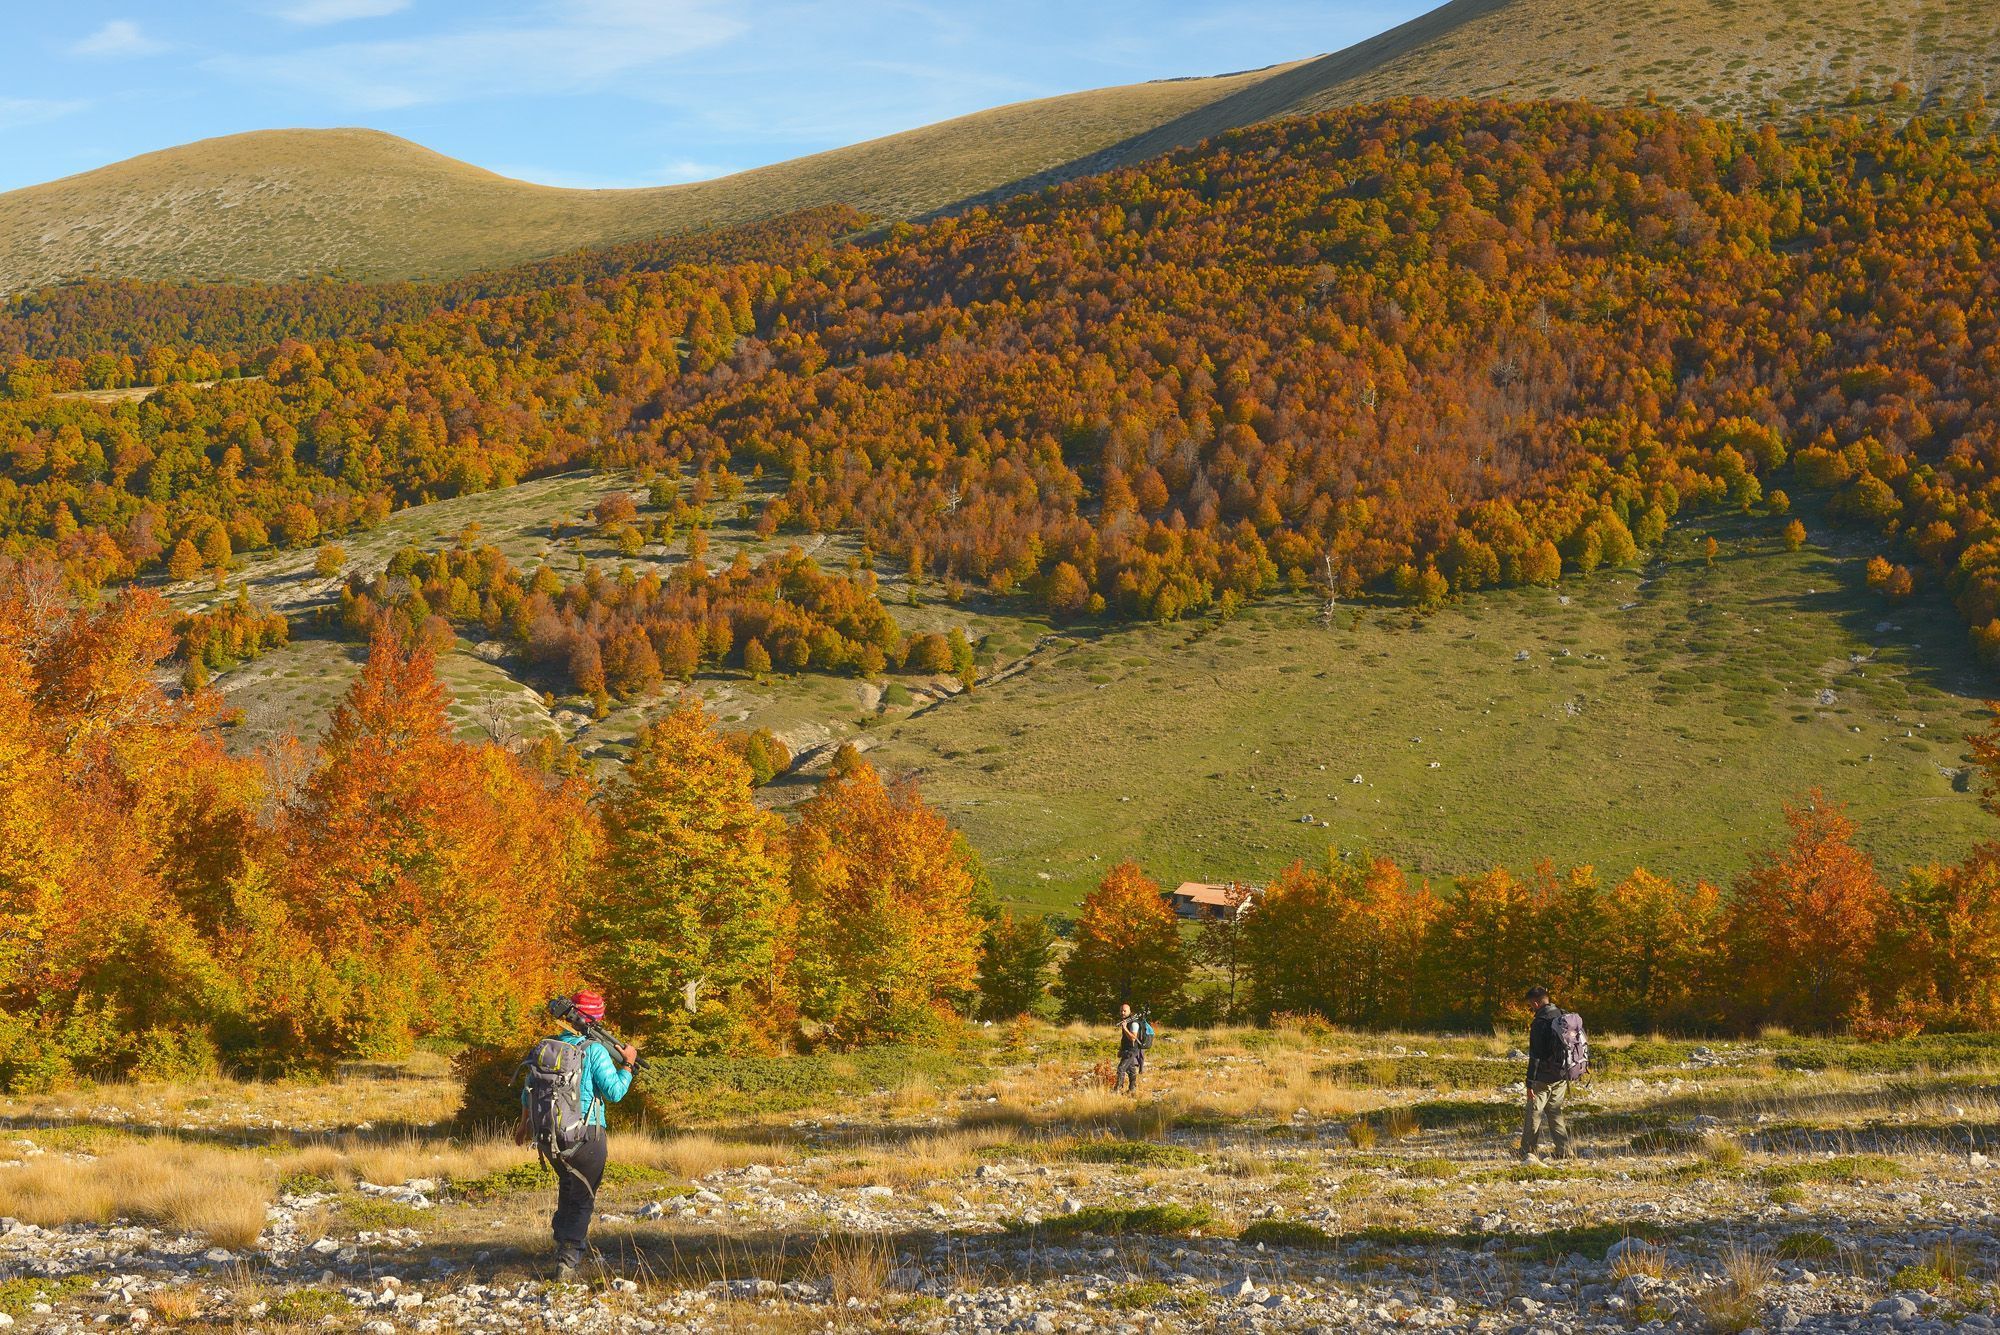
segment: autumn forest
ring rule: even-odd
[[[1867,581],[1887,603],[1941,589],[1987,668],[2000,665],[2000,170],[1977,108],[1748,126],[1645,105],[1397,101],[1241,130],[1161,158],[918,224],[881,225],[842,208],[428,284],[169,285],[106,280],[13,297],[0,312],[0,919],[0,1081],[24,1088],[106,1073],[310,1067],[439,1037],[477,1045],[517,1039],[551,989],[589,979],[618,990],[635,1032],[678,1051],[785,1051],[932,1038],[960,1021],[1050,1006],[1093,1017],[1134,986],[1186,1018],[1215,1018],[1225,960],[1238,1017],[1304,1015],[1375,1028],[1491,1023],[1525,969],[1621,1026],[1695,1033],[2000,1028],[2000,843],[1951,865],[1877,869],[1809,774],[1751,869],[1718,885],[1535,862],[1437,881],[1350,849],[1285,871],[1230,935],[1182,928],[1140,866],[1121,864],[1061,923],[1002,910],[971,846],[907,779],[843,748],[810,795],[779,814],[755,790],[792,761],[776,736],[730,732],[678,689],[701,674],[946,679],[981,690],[972,642],[901,623],[881,579],[1089,626],[1220,618],[1280,593],[1423,613],[1501,586],[1545,586],[1639,563],[1691,514],[1729,512],[1796,543],[1807,507],[1867,548]],[[244,755],[223,745],[230,712],[209,675],[300,630],[239,586],[202,612],[176,613],[161,592],[202,582],[228,592],[235,562],[271,548],[313,551],[336,591],[311,627],[369,648],[325,735]],[[361,568],[341,548],[409,506],[575,469],[630,470],[647,492],[600,503],[594,530],[623,553],[685,541],[672,569],[519,563],[476,533]],[[548,739],[513,747],[454,737],[433,659],[467,629],[507,647],[548,692],[661,705],[627,763],[610,773]],[[705,527],[721,505],[780,550],[711,560]],[[805,546],[837,533],[860,554],[821,565]],[[1980,773],[2000,778],[2000,735],[1972,739]]]

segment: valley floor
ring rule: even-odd
[[[1773,1038],[1750,1044],[1609,1041],[1575,1113],[1579,1159],[1521,1166],[1511,1152],[1520,1096],[1513,1038],[1361,1037],[1312,1029],[1166,1034],[1136,1102],[1099,1087],[1100,1036],[1037,1026],[979,1031],[949,1059],[931,1054],[890,1084],[866,1061],[812,1059],[819,1074],[846,1072],[858,1093],[685,1091],[618,1118],[587,1284],[544,1281],[549,1179],[508,1141],[446,1134],[459,1094],[441,1058],[347,1072],[329,1083],[135,1085],[0,1099],[0,1309],[18,1328],[61,1331],[157,1325],[212,1330],[930,1331],[1859,1329],[1990,1329],[2000,1287],[2000,1043],[1934,1038],[1879,1046]]]

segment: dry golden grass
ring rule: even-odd
[[[74,1223],[104,1223],[120,1217],[203,1235],[221,1247],[246,1248],[254,1245],[265,1221],[265,1208],[274,1196],[276,1175],[272,1163],[240,1152],[192,1146],[171,1139],[159,1138],[122,1144],[89,1161],[57,1155],[42,1155],[0,1176],[0,1213],[46,1226]]]
[[[982,1151],[1020,1141],[1017,1129],[1005,1125],[919,1135],[858,1149],[855,1159],[819,1175],[820,1184],[830,1187],[857,1187],[877,1184],[914,1187],[968,1177],[982,1161]],[[1024,1146],[1032,1155],[1035,1145]]]
[[[843,1308],[853,1299],[869,1306],[879,1302],[887,1291],[894,1250],[880,1234],[833,1234],[822,1240],[815,1249],[807,1265],[809,1273],[830,1283],[833,1304]]]
[[[1669,1278],[1673,1272],[1673,1268],[1664,1249],[1649,1245],[1628,1247],[1610,1265],[1609,1274],[1614,1283],[1635,1276],[1661,1280]]]
[[[787,1146],[771,1141],[732,1141],[698,1133],[665,1137],[614,1134],[614,1152],[620,1161],[657,1169],[690,1179],[755,1163],[776,1167],[791,1161],[792,1152]]]
[[[366,129],[264,131],[199,141],[0,196],[0,293],[53,283],[88,272],[130,277],[284,279],[341,270],[363,279],[451,275],[593,245],[765,218],[836,201],[885,217],[912,217],[1088,157],[1261,80],[1259,72],[1206,79],[1159,81],[1016,104],[712,181],[648,189],[582,190],[552,188],[505,178],[390,135]]]
[[[449,1118],[459,1105],[460,1089],[451,1075],[448,1058],[420,1051],[395,1067],[393,1078],[384,1078],[384,1068],[374,1064],[348,1069],[334,1078],[243,1082],[221,1080],[192,1085],[164,1082],[130,1082],[6,1097],[7,1113],[24,1123],[189,1127],[207,1131],[238,1131],[251,1135],[269,1135],[275,1126],[285,1134],[309,1137],[337,1132],[364,1122],[424,1126]]]
[[[171,1327],[189,1322],[203,1311],[204,1299],[201,1290],[193,1285],[181,1285],[152,1291],[147,1295],[144,1303],[155,1319]]]
[[[1733,1247],[1723,1256],[1723,1279],[1696,1295],[1694,1304],[1707,1329],[1719,1335],[1735,1335],[1757,1324],[1762,1310],[1761,1296],[1770,1279],[1772,1264],[1769,1254],[1744,1247]]]

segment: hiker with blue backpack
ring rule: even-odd
[[[1555,1158],[1573,1158],[1570,1133],[1563,1107],[1572,1082],[1581,1080],[1588,1071],[1588,1045],[1581,1017],[1554,1004],[1546,987],[1534,986],[1526,994],[1526,1001],[1536,1008],[1529,1032],[1525,1115],[1518,1156],[1525,1162],[1539,1162],[1536,1152],[1541,1132],[1546,1130],[1553,1141]]]
[[[1154,1031],[1148,1014],[1143,1010],[1135,1014],[1130,1003],[1121,1003],[1119,1026],[1119,1058],[1114,1081],[1114,1092],[1126,1091],[1137,1097],[1137,1078],[1144,1068],[1146,1053],[1153,1041]]]
[[[560,1283],[573,1279],[582,1264],[597,1191],[606,1167],[608,1146],[605,1104],[622,1100],[630,1088],[639,1057],[635,1047],[621,1043],[602,1026],[606,1007],[601,994],[585,991],[550,1002],[549,1011],[570,1028],[538,1040],[522,1065],[522,1113],[515,1132],[516,1143],[534,1143],[541,1161],[556,1173],[559,1198],[551,1221],[555,1250],[554,1278]]]

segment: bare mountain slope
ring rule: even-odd
[[[573,191],[515,182],[371,130],[271,131],[203,141],[0,196],[0,293],[90,273],[121,276],[282,278],[338,270],[362,277],[442,276],[641,235],[750,220],[833,201],[884,216],[910,217],[1133,161],[1261,120],[1396,96],[1577,97],[1616,103],[1650,95],[1706,112],[1754,117],[1838,105],[1859,85],[1880,93],[1907,83],[1907,107],[2000,89],[2000,5],[1990,0],[1453,0],[1426,15],[1337,53],[1248,73],[1109,88],[1009,106],[713,181],[647,190]]]
[[[442,276],[640,236],[757,219],[823,203],[844,202],[883,216],[914,216],[1105,148],[1263,79],[1269,70],[1213,78],[1154,82],[1017,104],[708,182],[651,189],[589,191],[544,187],[505,178],[383,133],[362,129],[262,131],[208,140],[147,154],[86,173],[0,195],[0,293],[89,274],[152,278],[290,278],[338,270],[368,278]]]

